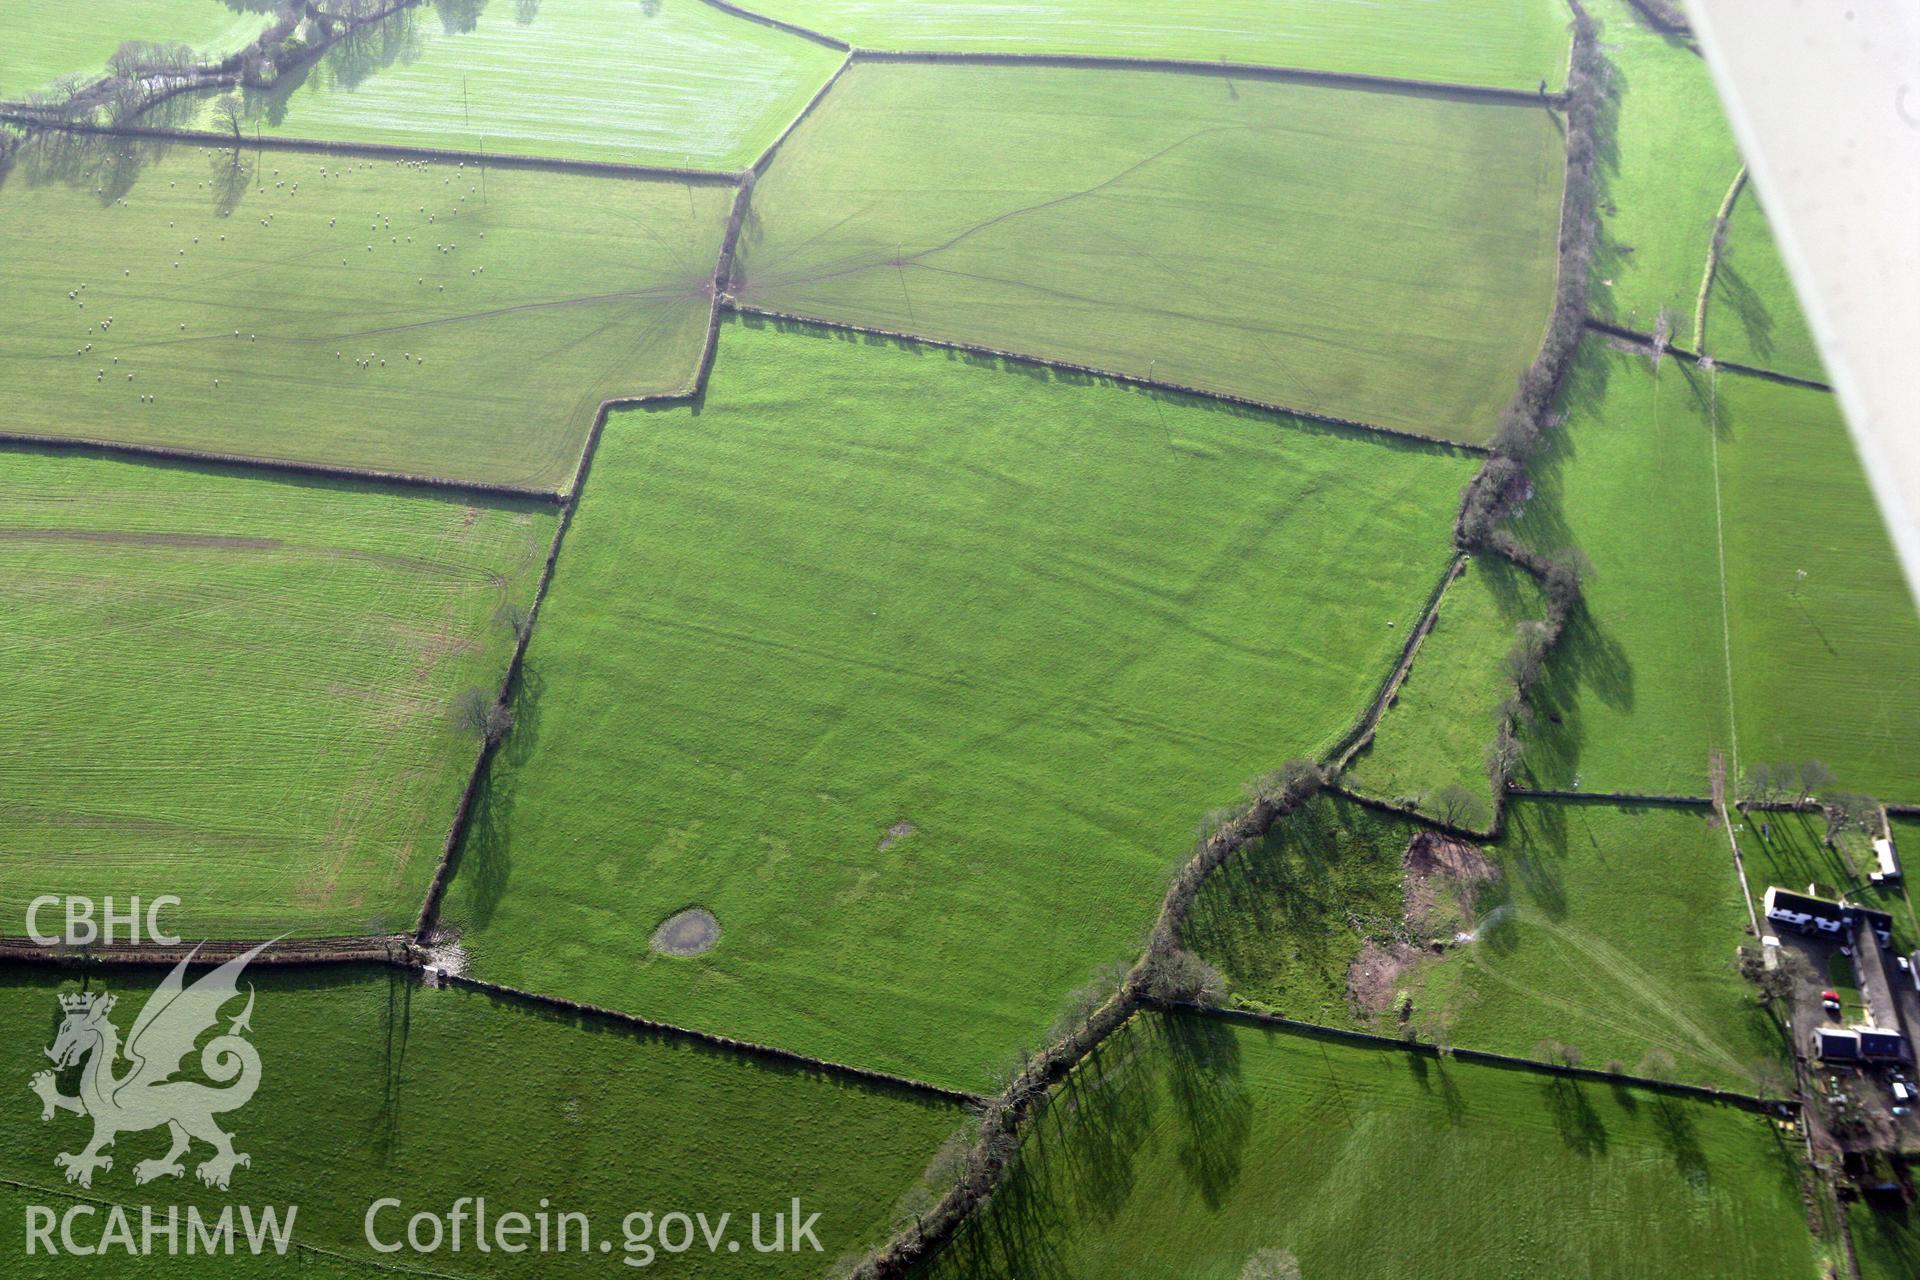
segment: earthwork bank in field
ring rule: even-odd
[[[1717,358],[1824,382],[1825,371],[1752,182],[1748,182],[1734,204],[1710,292],[1704,349]]]
[[[548,504],[471,504],[414,491],[15,451],[0,466],[0,610],[8,619],[0,710],[9,745],[0,762],[0,911],[20,934],[28,901],[42,893],[183,898],[175,930],[191,938],[376,933],[410,929],[479,745],[456,721],[456,701],[467,688],[496,689],[512,651],[511,609],[528,604],[557,519]]]
[[[1563,84],[1568,58],[1568,12],[1558,0],[1442,0],[1413,7],[1289,0],[1191,0],[1176,7],[1116,9],[1097,0],[1015,0],[1011,3],[982,3],[978,0],[935,0],[909,5],[886,0],[756,0],[746,7],[829,34],[866,49],[1097,55],[1233,62],[1399,77],[1534,91],[1542,80],[1555,90]]]
[[[1365,705],[1448,561],[1447,531],[1470,457],[929,349],[729,322],[702,407],[610,417],[530,649],[517,719],[468,834],[444,915],[461,930],[481,976],[942,1083],[980,1087],[1017,1046],[1038,1039],[1063,998],[1097,966],[1133,953],[1199,817],[1280,758],[1327,749]],[[651,953],[647,932],[691,903],[713,912],[721,931],[713,949],[689,960]]]
[[[199,450],[262,459],[328,464],[553,491],[569,488],[588,429],[605,398],[684,390],[695,375],[710,309],[710,282],[732,192],[725,186],[354,157],[152,143],[52,134],[34,140],[0,181],[0,231],[10,256],[0,289],[11,336],[0,354],[0,395],[9,404],[7,431]]]
[[[1448,1278],[1596,1274],[1643,1280],[1675,1275],[1792,1280],[1815,1270],[1795,1141],[1764,1116],[1672,1096],[1408,1054],[1199,1016],[1141,1016],[1086,1060],[1043,1112],[1007,1182],[921,1275],[972,1280],[1233,1277],[1334,1276],[1394,1280],[1409,1274]]]
[[[716,9],[700,0],[546,0],[538,5],[495,3],[465,15],[441,6],[411,6],[329,48],[316,62],[266,88],[244,94],[248,134],[258,125],[267,135],[409,145],[662,166],[738,170],[750,163],[800,110],[842,59],[839,52]],[[213,94],[181,104],[163,103],[145,122],[210,126]]]
[[[312,1267],[350,1261],[358,1277],[394,1257],[369,1248],[364,1226],[369,1207],[382,1196],[402,1199],[375,1214],[375,1233],[384,1243],[404,1239],[409,1217],[422,1210],[440,1216],[448,1233],[437,1254],[401,1253],[438,1275],[535,1277],[620,1274],[624,1257],[699,1265],[700,1276],[817,1276],[825,1258],[862,1248],[885,1233],[894,1201],[968,1115],[956,1105],[750,1060],[703,1045],[613,1029],[478,993],[420,987],[414,975],[375,970],[265,971],[255,967],[244,978],[257,988],[251,1035],[261,1062],[258,1093],[244,1110],[221,1118],[252,1163],[233,1171],[230,1194],[202,1186],[193,1169],[211,1150],[196,1143],[183,1176],[136,1185],[135,1165],[166,1152],[164,1129],[121,1133],[112,1164],[81,1194],[130,1206],[137,1240],[141,1205],[195,1207],[211,1218],[232,1204],[298,1206],[291,1255],[270,1274],[309,1276]],[[61,1204],[69,1192],[51,1157],[83,1146],[90,1122],[64,1112],[46,1124],[23,1084],[41,1058],[59,994],[79,991],[78,979],[45,969],[13,969],[0,978],[0,1013],[22,1031],[7,1064],[22,1083],[20,1100],[0,1117],[1,1175],[39,1204]],[[454,1252],[444,1220],[459,1197],[485,1197],[490,1222],[509,1212],[585,1214],[592,1236],[585,1248],[477,1253],[471,1204],[461,1251]],[[728,1218],[740,1249],[673,1257],[649,1234],[652,1255],[629,1254],[623,1219],[639,1210],[660,1217],[675,1209]],[[763,1254],[751,1249],[751,1214],[762,1214],[762,1243],[798,1194],[822,1248]],[[91,974],[90,985],[122,999],[113,1019],[125,1029],[160,976],[155,970],[108,969]],[[260,1276],[261,1266],[202,1258],[162,1276]],[[75,1093],[77,1070],[60,1075],[62,1092]]]
[[[779,311],[988,346],[1247,397],[1293,409],[1469,441],[1484,440],[1541,340],[1552,286],[1563,163],[1559,130],[1545,108],[1199,75],[1109,70],[857,63],[788,139],[756,191],[732,286],[740,300]]]

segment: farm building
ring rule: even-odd
[[[1904,1059],[1907,1055],[1906,1038],[1897,1030],[1861,1025],[1850,1029],[1857,1034],[1860,1055],[1865,1058],[1878,1060],[1891,1059]]]
[[[1872,845],[1877,865],[1876,870],[1870,873],[1870,879],[1875,885],[1899,880],[1902,874],[1895,847],[1890,835],[1874,838]]]
[[[1862,1056],[1859,1032],[1854,1030],[1822,1026],[1815,1031],[1815,1045],[1820,1058],[1829,1062],[1847,1062],[1858,1061]]]
[[[1806,932],[1838,936],[1855,920],[1870,927],[1883,946],[1891,944],[1892,918],[1888,913],[1841,901],[1825,899],[1771,885],[1765,893],[1764,912],[1769,921]]]

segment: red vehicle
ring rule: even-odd
[[[1836,991],[1826,990],[1821,993],[1823,1008],[1830,1014],[1838,1016],[1841,1010],[1840,997]]]

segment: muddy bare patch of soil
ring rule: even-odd
[[[1348,969],[1347,996],[1352,1009],[1363,1019],[1369,1021],[1388,1011],[1402,974],[1423,955],[1418,949],[1404,942],[1381,943],[1369,939]]]
[[[1421,831],[1411,839],[1404,856],[1404,911],[1409,930],[1417,937],[1439,940],[1450,939],[1470,930],[1479,886],[1500,877],[1500,869],[1473,844],[1437,832]]]
[[[650,945],[654,951],[673,956],[684,957],[698,955],[710,949],[717,941],[719,933],[718,921],[710,912],[702,908],[690,908],[669,917],[658,926],[650,940]]]

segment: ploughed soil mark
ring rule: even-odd
[[[1348,970],[1347,995],[1356,1014],[1369,1020],[1387,1012],[1403,974],[1425,954],[1442,952],[1450,946],[1473,940],[1474,903],[1480,886],[1499,877],[1499,868],[1471,843],[1435,832],[1422,830],[1411,839],[1403,857],[1403,936],[1390,940],[1368,939]]]
[[[698,955],[710,949],[717,941],[719,933],[718,921],[710,912],[702,908],[689,908],[669,917],[658,926],[650,940],[650,948],[663,954],[682,957]]]

